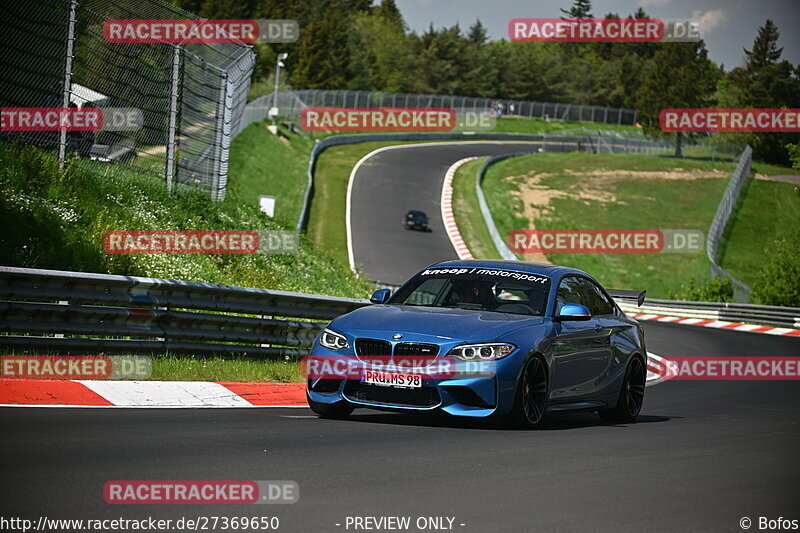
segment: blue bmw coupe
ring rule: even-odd
[[[548,412],[582,410],[596,411],[607,422],[630,423],[638,417],[644,397],[646,374],[646,352],[642,328],[637,321],[626,316],[611,297],[634,297],[641,304],[645,293],[606,290],[588,274],[571,268],[514,261],[459,260],[437,263],[417,273],[392,295],[389,289],[377,290],[371,299],[372,304],[334,319],[315,341],[310,357],[329,364],[328,369],[346,362],[347,372],[307,373],[307,398],[311,409],[322,417],[341,418],[350,415],[355,408],[409,411],[440,411],[460,417],[496,417],[521,428],[535,428]]]

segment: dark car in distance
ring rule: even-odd
[[[429,221],[427,214],[425,212],[418,210],[409,210],[403,218],[402,225],[407,230],[415,230],[419,231],[430,232]]]

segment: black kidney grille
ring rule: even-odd
[[[374,355],[391,355],[392,353],[391,343],[387,341],[375,339],[360,338],[356,339],[355,346],[357,355],[365,355],[369,356]]]

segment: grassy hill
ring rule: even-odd
[[[696,229],[707,231],[734,167],[734,163],[704,161],[635,154],[574,154],[544,153],[502,161],[490,167],[484,182],[484,191],[501,235],[507,235],[513,229]],[[800,226],[800,198],[792,184],[750,179],[742,197],[743,206],[731,225],[723,265],[747,283],[754,283],[775,240],[788,237],[793,228]],[[633,289],[646,288],[649,296],[664,298],[698,298],[697,289],[707,282],[709,264],[704,252],[690,254],[584,254],[550,253],[545,256],[548,261],[580,268],[591,273],[607,286]],[[470,248],[477,257],[497,257],[483,225],[475,222],[480,216],[474,192],[475,176],[482,161],[469,163],[459,170],[454,181],[456,218]],[[755,163],[752,171],[763,176],[797,172],[790,169]]]
[[[181,186],[170,196],[160,180],[136,174],[122,166],[109,166],[107,173],[100,175],[86,171],[79,159],[70,159],[64,170],[59,170],[54,154],[23,146],[0,144],[0,225],[4,230],[0,235],[0,264],[5,265],[159,277],[335,295],[364,297],[369,294],[369,286],[352,275],[349,270],[327,255],[316,250],[303,237],[298,253],[291,255],[113,255],[105,253],[102,247],[102,236],[109,230],[267,230],[290,229],[295,225],[272,220],[260,213],[256,202],[240,201],[236,192],[222,202],[212,202],[205,191]],[[238,173],[237,167],[232,164],[232,174]]]

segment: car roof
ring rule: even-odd
[[[413,209],[408,211],[408,214],[419,215],[426,215],[424,211],[417,210],[413,210]]]
[[[441,262],[431,265],[426,268],[435,268],[444,267],[451,268],[455,267],[474,268],[487,268],[511,270],[540,274],[552,278],[558,278],[564,274],[571,273],[585,275],[591,278],[588,274],[578,269],[563,266],[512,260],[450,260]]]

